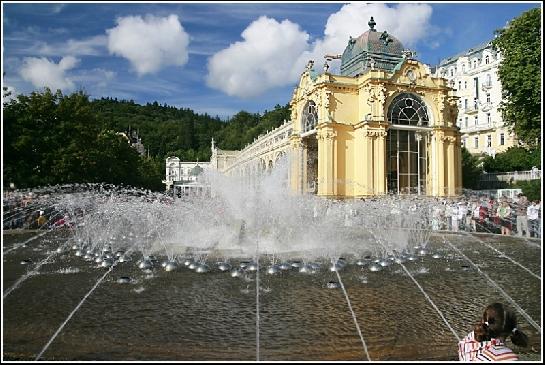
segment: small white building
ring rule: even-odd
[[[178,157],[172,156],[166,159],[166,178],[162,181],[166,186],[166,190],[179,195],[200,195],[207,194],[209,187],[202,182],[200,178],[205,169],[210,168],[210,162],[191,162],[181,161]]]
[[[441,61],[437,68],[436,76],[444,77],[449,81],[449,85],[455,89],[455,94],[459,99],[459,110],[457,118],[457,124],[462,134],[462,145],[471,153],[477,155],[487,154],[494,157],[497,153],[504,152],[509,147],[517,145],[516,136],[504,124],[499,107],[502,100],[502,88],[498,75],[498,68],[502,59],[501,53],[493,48],[490,41]]]

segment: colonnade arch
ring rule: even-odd
[[[431,111],[423,100],[416,94],[408,92],[403,92],[396,95],[388,105],[386,114],[389,124],[386,143],[386,159],[387,191],[396,194],[425,194],[429,171],[429,153],[428,149],[431,115]]]

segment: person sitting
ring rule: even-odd
[[[480,321],[474,326],[474,330],[458,343],[459,361],[513,361],[518,360],[518,355],[505,345],[506,338],[510,337],[512,343],[518,346],[524,347],[528,346],[528,339],[527,335],[517,328],[517,322],[516,315],[512,311],[505,308],[503,304],[499,303],[494,303],[487,306]]]

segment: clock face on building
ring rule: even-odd
[[[413,70],[411,69],[407,71],[406,75],[411,82],[414,82],[416,80],[416,76]]]

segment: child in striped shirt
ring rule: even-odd
[[[486,308],[479,323],[476,324],[473,331],[466,336],[458,345],[459,357],[460,361],[514,361],[518,360],[518,356],[509,348],[505,344],[505,338],[510,337],[513,344],[525,347],[528,345],[528,337],[521,331],[517,327],[517,322],[515,314],[510,310],[506,310],[504,306],[500,303],[493,303]]]

